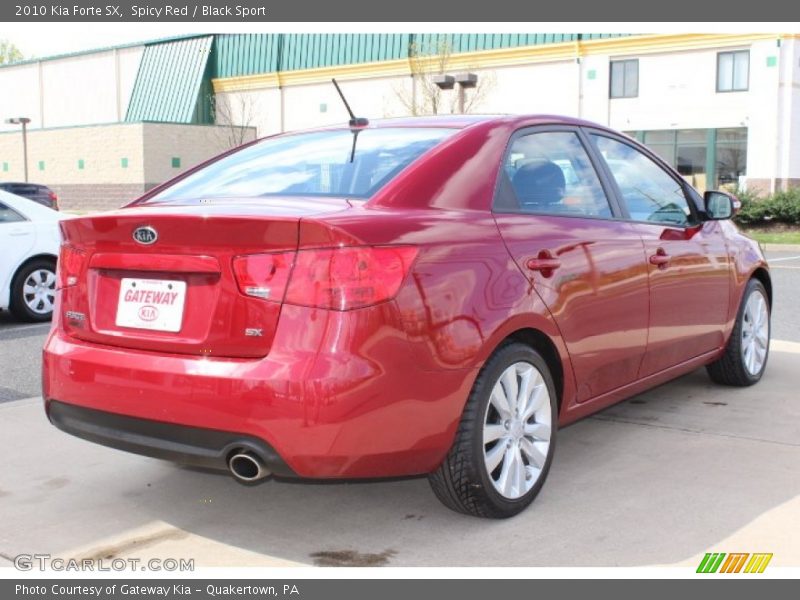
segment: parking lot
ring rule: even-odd
[[[498,523],[461,516],[446,510],[431,493],[425,478],[386,482],[342,483],[273,482],[245,488],[229,477],[192,470],[94,445],[59,432],[46,421],[39,396],[40,351],[48,326],[13,323],[6,313],[0,317],[0,438],[4,466],[0,474],[0,566],[9,566],[17,554],[49,553],[60,557],[195,558],[197,566],[313,565],[468,566],[599,566],[696,565],[706,551],[774,553],[771,566],[800,566],[800,539],[790,533],[800,531],[800,441],[798,437],[800,370],[800,252],[771,254],[775,294],[771,353],[767,372],[760,385],[742,390],[712,385],[703,369],[561,430],[550,479],[533,506],[519,517]]]

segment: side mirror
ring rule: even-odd
[[[706,191],[704,195],[704,200],[706,212],[709,219],[714,220],[723,220],[732,218],[741,207],[741,202],[733,195],[725,192],[717,191]]]

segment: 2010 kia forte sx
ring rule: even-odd
[[[772,290],[768,266],[756,243],[740,234],[730,220],[738,201],[719,191],[701,196],[655,154],[625,136],[589,122],[546,116],[405,118],[276,136],[244,146],[187,172],[119,210],[65,221],[58,270],[58,306],[44,352],[44,397],[50,422],[69,433],[109,446],[178,462],[230,470],[239,481],[256,482],[270,475],[307,478],[367,478],[427,474],[436,495],[451,509],[483,517],[509,517],[522,511],[541,489],[553,458],[557,428],[704,365],[715,382],[745,387],[761,379],[767,361]]]

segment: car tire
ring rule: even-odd
[[[535,350],[521,343],[509,343],[496,351],[482,368],[469,395],[452,447],[440,467],[428,477],[435,494],[444,505],[457,512],[479,517],[501,519],[517,515],[534,500],[545,481],[553,458],[557,425],[557,405],[555,389],[546,361]],[[507,398],[514,396],[516,390],[517,400],[523,397],[524,403],[518,401],[512,406],[501,407]],[[528,395],[523,390],[523,383],[527,378]]]
[[[723,354],[719,359],[707,366],[707,372],[714,382],[725,385],[743,387],[753,385],[761,379],[766,367],[769,351],[769,345],[771,329],[769,299],[763,284],[756,279],[751,279],[746,286],[739,309],[734,327]]]
[[[11,288],[10,310],[17,319],[30,322],[42,322],[50,320],[52,317],[55,295],[56,261],[48,259],[36,259],[27,263],[18,271],[13,280]]]

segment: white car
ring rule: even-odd
[[[0,191],[0,310],[9,310],[19,319],[29,321],[45,321],[51,318],[54,305],[56,281],[56,265],[60,244],[59,221],[65,217],[60,213],[28,199],[5,192]]]

